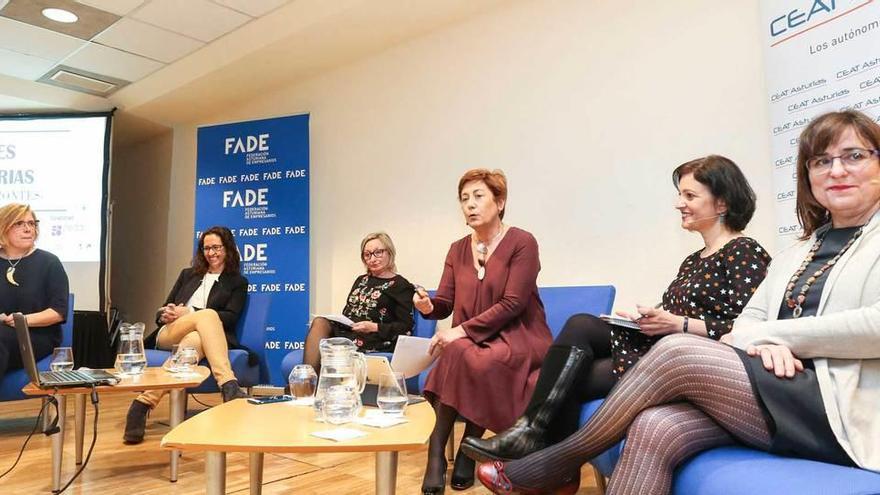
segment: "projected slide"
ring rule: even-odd
[[[100,266],[103,248],[101,241],[102,220],[105,215],[102,203],[107,116],[79,118],[0,119],[0,203],[16,202],[29,204],[36,212],[41,224],[37,246],[58,255],[67,269],[72,291],[77,295],[76,309],[99,310]]]

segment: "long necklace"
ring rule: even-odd
[[[504,231],[504,224],[502,223],[498,233],[494,236],[486,243],[478,240],[475,247],[480,256],[477,259],[479,267],[477,273],[478,280],[482,281],[485,276],[486,255],[488,254],[489,246],[493,244]]]
[[[794,289],[798,280],[805,271],[824,241],[825,236],[819,237],[817,239],[799,268],[791,278],[786,288],[784,298],[788,307],[792,310],[792,314],[793,318],[799,318],[803,311],[802,306],[806,299],[807,294],[812,286],[825,272],[836,264],[843,255],[861,235],[864,227],[860,227],[838,253],[830,260],[823,265],[807,279],[799,291],[798,295],[794,297]]]

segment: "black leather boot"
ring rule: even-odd
[[[235,399],[243,398],[247,398],[248,396],[240,387],[237,380],[230,380],[221,385],[221,391],[222,399],[224,403]]]
[[[451,488],[458,491],[465,490],[474,485],[475,477],[475,461],[462,453],[460,449],[455,458],[450,483]]]
[[[481,462],[518,459],[547,446],[547,429],[561,407],[585,362],[590,361],[591,353],[577,347],[553,345],[548,351],[535,390],[524,415],[520,417],[512,427],[488,439],[467,437],[462,441],[461,450],[471,458]]]
[[[126,422],[123,439],[125,444],[138,444],[144,441],[147,416],[151,409],[150,406],[137,400],[133,400],[126,417]]]

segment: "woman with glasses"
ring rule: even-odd
[[[536,284],[540,266],[537,241],[530,233],[503,223],[507,198],[507,179],[501,170],[474,169],[465,173],[458,182],[459,204],[465,220],[472,232],[450,246],[436,295],[431,299],[422,289],[414,297],[414,305],[428,319],[443,319],[452,314],[452,328],[439,329],[432,339],[431,351],[438,356],[428,377],[424,392],[435,408],[436,422],[429,443],[427,466],[422,486],[422,493],[444,493],[447,465],[443,449],[459,415],[466,421],[464,434],[480,436],[487,428],[497,432],[510,427],[524,408],[533,390],[541,362],[552,340]],[[474,461],[458,453],[450,482],[453,489],[465,489],[474,483]]]
[[[880,216],[880,126],[873,119],[855,111],[828,113],[813,120],[800,135],[797,168],[797,213],[803,232],[800,241],[777,255],[766,276],[722,343],[687,335],[666,336],[625,375],[584,427],[558,444],[511,462],[496,461],[480,464],[479,479],[495,493],[575,493],[580,466],[628,435],[627,441],[608,488],[608,494],[669,493],[676,465],[699,452],[717,446],[739,443],[776,454],[880,471],[880,422],[875,420],[880,403]]]
[[[8,370],[22,368],[23,364],[16,334],[13,330],[13,313],[20,312],[26,316],[35,358],[40,359],[52,353],[53,349],[60,344],[62,339],[60,324],[64,321],[68,311],[69,292],[67,275],[59,259],[55,255],[34,246],[39,234],[39,221],[29,205],[11,203],[0,208],[0,262],[4,265],[5,277],[0,282],[0,380]]]
[[[207,358],[213,375],[221,389],[223,402],[247,396],[241,389],[231,367],[228,355],[228,348],[248,350],[250,364],[256,364],[259,357],[238,342],[235,331],[246,301],[248,280],[240,274],[240,257],[231,231],[227,227],[215,226],[200,234],[192,266],[182,270],[164,304],[157,312],[156,321],[160,328],[145,340],[145,346],[169,350],[175,345],[194,348],[200,359]],[[144,438],[147,414],[158,404],[166,392],[161,390],[143,392],[133,401],[127,415],[123,441],[128,444],[141,443]]]
[[[360,351],[392,352],[399,335],[411,335],[414,322],[412,297],[414,293],[414,286],[397,272],[395,261],[396,251],[390,236],[382,231],[366,235],[360,243],[360,256],[367,273],[356,278],[349,293],[342,314],[354,323],[350,326],[324,317],[315,317],[311,324],[305,342],[303,363],[313,366],[316,370],[320,369],[319,340],[332,337],[344,337],[353,341]]]
[[[580,314],[570,317],[555,340],[544,360],[535,391],[524,413],[513,427],[490,438],[467,437],[461,447],[468,455],[478,460],[516,459],[562,440],[577,430],[583,403],[606,396],[622,375],[664,335],[688,333],[717,340],[730,331],[733,323],[764,277],[770,257],[757,241],[742,235],[755,210],[755,194],[737,165],[727,158],[711,155],[684,163],[673,171],[672,180],[679,194],[675,208],[680,212],[682,229],[700,234],[704,246],[685,258],[657,307],[639,306],[635,315],[619,312],[624,318],[638,322],[641,331],[609,323],[592,315]]]

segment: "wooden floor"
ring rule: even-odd
[[[92,457],[84,471],[65,493],[72,494],[204,494],[204,455],[187,453],[182,459],[178,483],[168,482],[169,454],[159,448],[160,438],[170,430],[167,425],[168,411],[166,399],[149,419],[145,443],[134,446],[124,445],[121,440],[126,412],[132,398],[121,395],[101,396],[97,442]],[[374,455],[354,453],[350,454],[269,454],[265,456],[263,494],[293,493],[302,494],[361,494],[374,492]],[[0,481],[4,493],[51,493],[50,443],[47,437],[38,432],[33,436],[16,468]],[[41,403],[37,400],[0,402],[0,474],[11,466],[36,418]],[[400,454],[397,484],[397,494],[419,494],[426,457],[426,449]],[[227,458],[227,493],[248,493],[248,458],[246,454],[230,454]],[[62,474],[63,484],[75,473],[73,438],[73,402],[69,401]],[[581,495],[599,495],[591,470],[587,465],[583,472]],[[91,440],[93,415],[90,404],[86,425],[85,452]],[[197,397],[208,405],[219,402],[219,394],[205,394]],[[466,491],[446,493],[489,494],[478,482],[476,486]],[[204,407],[189,399],[189,411],[195,411]]]

